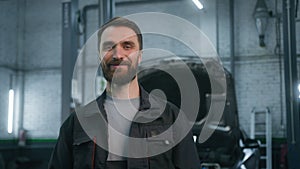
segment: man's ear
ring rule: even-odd
[[[138,62],[139,64],[142,60],[142,56],[143,52],[144,51],[140,50],[138,56]]]
[[[98,58],[100,61],[101,62],[104,57],[104,54],[102,52],[98,51]]]

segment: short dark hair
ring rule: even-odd
[[[100,53],[100,45],[102,33],[109,27],[114,26],[116,27],[121,26],[127,27],[131,29],[136,33],[139,44],[139,49],[142,50],[143,48],[143,41],[141,32],[139,28],[136,23],[128,19],[121,17],[115,17],[113,18],[102,26],[100,30],[99,28],[97,35],[98,35],[98,50]]]

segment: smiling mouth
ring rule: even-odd
[[[110,66],[109,64],[110,68],[114,69],[118,68],[127,67],[129,66],[126,64],[110,64]]]

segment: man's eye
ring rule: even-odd
[[[131,49],[131,45],[125,45],[124,48],[127,49]]]
[[[133,47],[133,45],[128,43],[124,43],[126,44],[123,44],[123,48],[126,50],[132,49]]]
[[[113,47],[110,45],[106,46],[104,46],[103,49],[104,51],[108,51],[112,49]]]

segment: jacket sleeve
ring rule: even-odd
[[[194,141],[193,142],[192,134],[190,131],[185,138],[178,144],[175,147],[173,153],[173,161],[176,168],[181,169],[200,169],[200,162],[199,158]]]
[[[184,112],[182,112],[175,106],[174,106],[170,108],[172,109],[175,115],[176,113],[176,118],[181,118],[177,124],[173,123],[174,136],[176,140],[180,138],[184,135],[186,136],[173,148],[173,163],[176,168],[177,169],[200,169],[201,165],[200,164],[199,156],[197,152],[196,146],[193,139],[193,135],[190,128],[191,128],[190,123]],[[180,117],[178,116],[180,112],[183,113]]]
[[[58,139],[53,151],[48,165],[48,169],[72,169],[73,167],[73,152],[72,148],[73,140],[73,130],[74,116],[74,112],[63,124],[60,129],[60,131]]]

